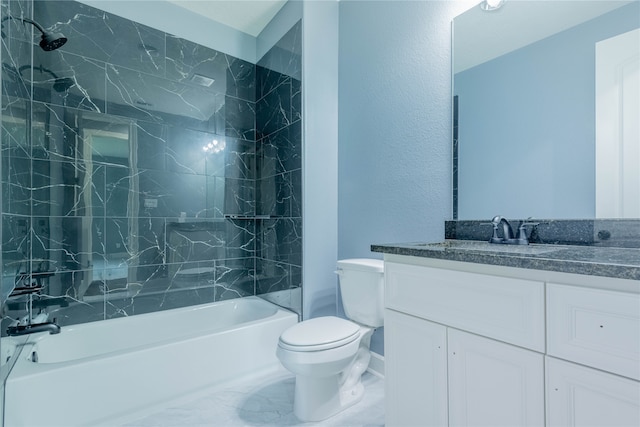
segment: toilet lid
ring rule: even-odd
[[[356,324],[350,321],[333,316],[327,316],[307,320],[297,324],[286,330],[280,337],[280,343],[281,347],[295,351],[316,351],[334,348],[350,343],[358,338],[360,327]]]
[[[353,271],[360,271],[371,272],[384,273],[384,264],[383,260],[379,259],[345,259],[337,261],[337,265],[339,269],[347,269]]]

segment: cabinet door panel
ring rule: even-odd
[[[385,384],[386,426],[447,426],[447,376],[446,327],[387,309],[385,313]]]
[[[448,334],[449,390],[449,418],[451,426],[539,426],[544,424],[544,384],[543,355],[534,352],[449,328]]]
[[[560,427],[577,426],[605,426],[612,427],[623,426],[636,427],[640,425],[640,384],[636,381],[550,357],[546,357],[547,391],[547,425]]]

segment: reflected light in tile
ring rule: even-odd
[[[219,141],[214,139],[214,140],[207,144],[208,145],[203,146],[203,151],[207,153],[218,153],[224,150],[227,144],[223,141]]]

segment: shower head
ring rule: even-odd
[[[67,38],[63,34],[59,33],[48,32],[44,28],[34,21],[23,17],[22,21],[29,23],[33,25],[42,33],[41,40],[39,44],[41,48],[45,51],[52,51],[61,47],[67,42]]]
[[[57,33],[43,32],[41,38],[39,45],[45,51],[52,51],[61,47],[67,42],[67,38],[61,33]]]
[[[41,33],[41,39],[39,44],[41,48],[45,51],[52,51],[61,47],[67,42],[67,38],[63,34],[59,33],[50,32],[46,31],[43,27],[36,22],[30,19],[26,18],[16,18],[12,16],[8,16],[2,21],[9,19],[18,20],[27,23],[31,24],[37,28]]]

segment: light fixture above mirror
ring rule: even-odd
[[[483,0],[480,4],[480,8],[484,11],[493,11],[497,10],[502,7],[505,1],[506,0]]]

